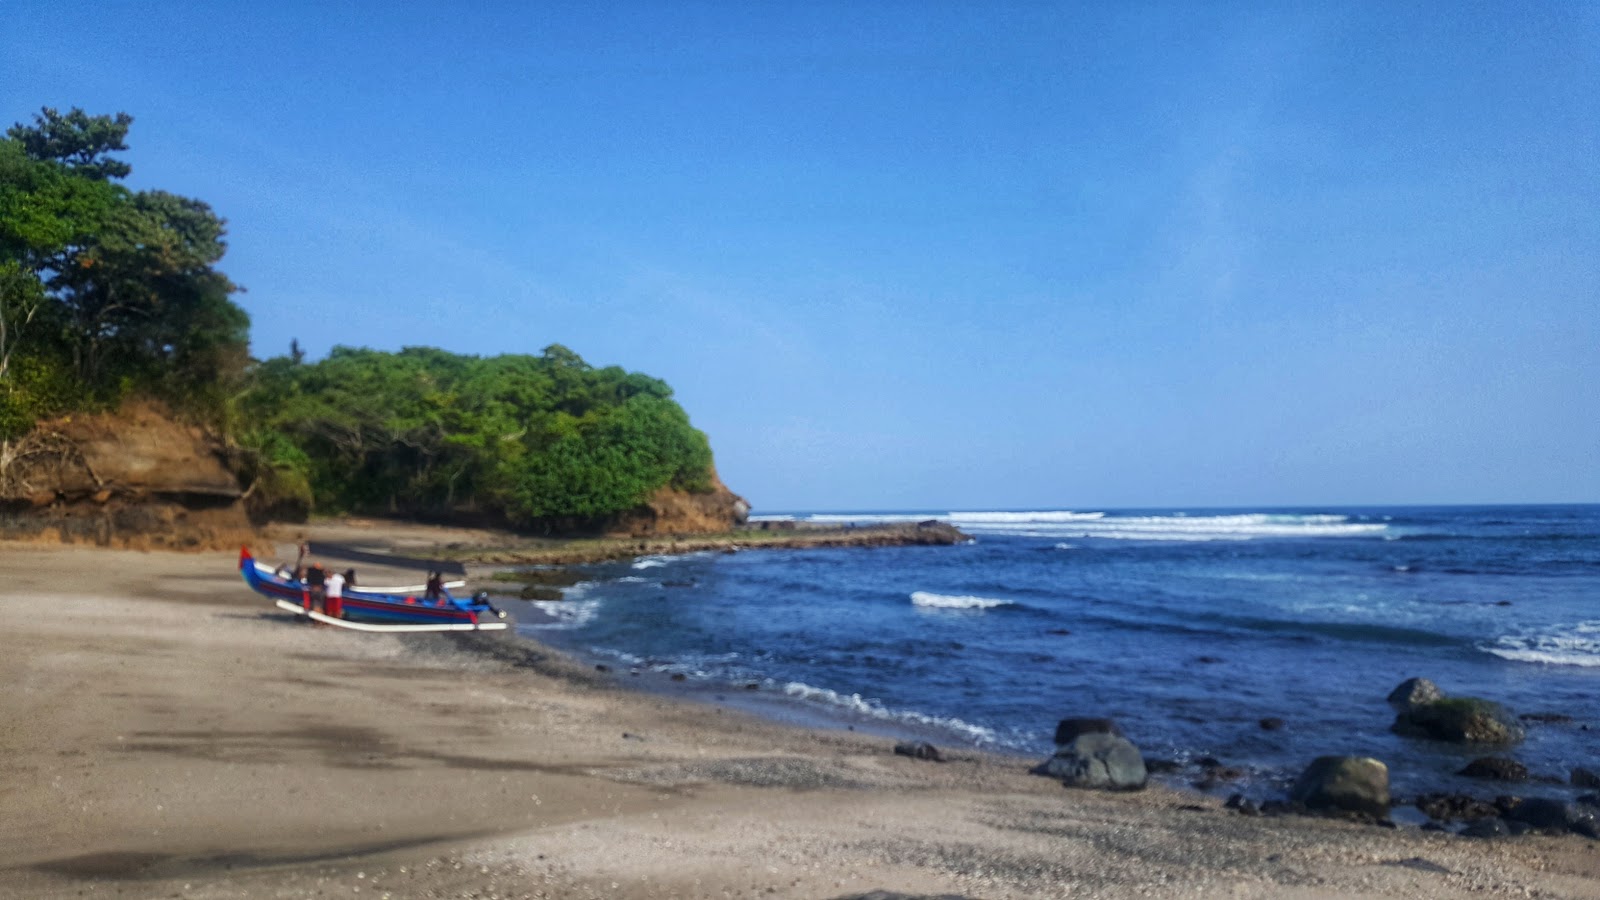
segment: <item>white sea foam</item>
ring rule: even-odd
[[[601,603],[597,600],[574,601],[569,599],[560,601],[529,601],[531,605],[550,617],[550,621],[540,622],[526,622],[518,623],[518,630],[528,629],[549,630],[568,630],[579,629],[591,622],[598,613]]]
[[[1352,522],[1346,516],[1333,514],[1294,515],[1257,513],[1204,516],[1171,515],[1151,516],[1129,516],[1071,513],[955,514],[951,521],[970,532],[1077,539],[1156,541],[1243,541],[1264,538],[1309,538],[1370,536],[1382,534],[1388,526],[1380,523]]]
[[[1600,620],[1553,628],[1537,633],[1504,636],[1480,646],[1482,650],[1508,660],[1546,664],[1585,667],[1600,667]]]
[[[674,561],[676,557],[666,556],[649,556],[638,559],[630,567],[636,570],[642,570],[650,568],[665,566]]]
[[[954,524],[1005,524],[1018,523],[1031,524],[1061,522],[1077,522],[1098,520],[1105,517],[1105,512],[1040,511],[1036,512],[950,512],[947,517]]]
[[[917,591],[910,595],[911,602],[917,607],[944,609],[986,609],[1015,604],[1012,600],[996,599],[965,595],[943,595],[929,592]]]
[[[753,522],[777,522],[794,521],[796,516],[785,514],[769,514],[765,515],[750,515],[747,520]]]
[[[997,734],[991,729],[971,724],[956,718],[935,717],[913,711],[891,710],[875,699],[865,699],[859,694],[844,695],[829,689],[814,687],[801,682],[790,682],[783,686],[783,693],[791,698],[838,707],[861,716],[885,721],[898,722],[932,727],[962,735],[976,745],[996,743]]]

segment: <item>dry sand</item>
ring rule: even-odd
[[[1600,899],[1600,843],[1573,837],[1480,841],[1322,820],[1246,818],[1220,808],[1215,800],[1163,789],[1122,796],[1067,790],[1007,758],[967,757],[941,764],[894,756],[887,740],[771,724],[728,711],[633,692],[535,646],[430,635],[403,638],[300,625],[243,587],[232,554],[179,555],[0,544],[0,897],[737,897],[832,898],[876,891],[989,898],[1220,896],[1262,898],[1496,896]]]

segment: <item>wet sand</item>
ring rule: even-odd
[[[1324,820],[1246,818],[1211,799],[1161,788],[1123,795],[1070,791],[1026,772],[1026,761],[961,753],[943,765],[894,756],[889,739],[770,723],[730,710],[643,693],[524,641],[484,637],[369,635],[297,624],[243,586],[230,553],[183,555],[0,543],[0,873],[0,897],[844,897],[875,891],[974,897],[1600,897],[1600,843],[1571,836],[1482,841]]]

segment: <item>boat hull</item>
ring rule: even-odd
[[[326,611],[312,610],[305,585],[298,581],[278,574],[268,567],[254,560],[247,551],[242,551],[239,562],[242,577],[252,589],[273,600],[279,607],[331,623],[351,622],[379,626],[427,626],[420,628],[395,628],[386,630],[489,630],[505,629],[505,622],[479,620],[496,614],[487,603],[455,599],[446,588],[436,601],[408,595],[382,594],[369,591],[349,590],[335,606],[340,616],[328,616]]]

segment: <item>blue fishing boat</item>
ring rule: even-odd
[[[239,567],[246,584],[259,593],[273,600],[277,607],[316,622],[362,631],[403,632],[503,630],[505,613],[497,609],[481,594],[469,600],[458,599],[449,589],[463,587],[465,582],[444,582],[437,591],[437,596],[430,597],[424,586],[345,588],[341,598],[329,608],[315,609],[309,586],[291,575],[255,560],[247,548],[241,550]]]

